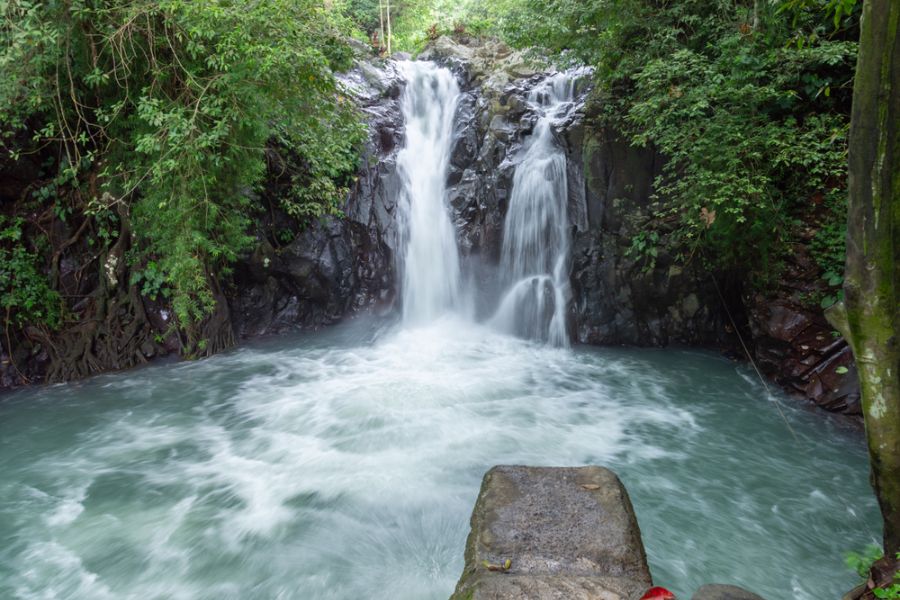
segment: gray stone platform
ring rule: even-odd
[[[635,600],[652,584],[636,518],[627,492],[615,474],[603,467],[558,468],[514,466],[496,466],[486,473],[471,519],[471,530],[466,546],[464,571],[451,600]],[[509,569],[503,568],[509,559]]]

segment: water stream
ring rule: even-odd
[[[0,399],[0,598],[114,600],[446,600],[461,572],[468,521],[483,473],[493,464],[606,465],[620,473],[635,504],[655,581],[686,598],[702,583],[717,581],[743,585],[772,600],[836,598],[855,583],[841,555],[877,539],[879,515],[870,489],[861,431],[851,421],[803,408],[796,401],[770,397],[745,366],[699,351],[561,348],[555,313],[568,292],[558,270],[566,268],[565,205],[560,203],[559,160],[539,121],[516,179],[523,194],[511,204],[504,258],[513,294],[519,280],[542,281],[553,300],[521,293],[513,303],[514,322],[524,314],[542,316],[539,334],[523,339],[459,316],[460,268],[443,183],[458,87],[447,71],[425,64],[405,63],[407,142],[398,160],[405,183],[405,248],[402,327],[360,320],[324,332],[259,341],[201,362],[161,364],[75,383],[20,391]],[[551,79],[545,89],[547,116],[564,94]],[[543,215],[540,227],[524,223],[528,213]],[[781,401],[787,424],[773,404]]]
[[[524,146],[522,158],[515,171],[509,208],[505,220],[501,264],[508,288],[492,321],[495,326],[506,332],[560,346],[568,345],[565,314],[570,297],[568,277],[569,240],[567,206],[567,188],[566,155],[554,138],[554,124],[574,108],[576,80],[584,73],[577,71],[552,74],[530,91],[528,101],[538,114],[534,130]]]
[[[400,205],[405,249],[400,270],[403,274],[402,298],[404,322],[408,324],[425,323],[450,310],[460,308],[460,271],[456,235],[448,215],[446,193],[446,178],[453,132],[453,120],[460,93],[456,80],[450,71],[425,62],[404,61],[399,63],[407,81],[402,100],[406,140],[397,157],[398,170],[403,183]]]

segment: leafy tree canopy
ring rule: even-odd
[[[24,200],[36,209],[51,203],[58,215],[85,215],[97,223],[127,220],[134,243],[128,260],[139,267],[151,261],[171,299],[180,326],[189,328],[209,314],[215,301],[209,283],[249,244],[249,220],[255,209],[252,195],[266,171],[266,144],[278,140],[300,154],[306,170],[295,197],[286,203],[298,216],[336,211],[343,177],[354,169],[363,129],[350,103],[342,98],[332,71],[348,67],[351,53],[343,38],[348,25],[344,18],[312,0],[207,0],[7,0],[0,3],[0,144],[13,160],[32,153],[47,157],[48,184]],[[3,231],[4,252],[18,255],[11,242],[21,238],[22,221],[12,221]],[[5,306],[25,306],[9,298],[17,293],[6,276],[0,279]],[[37,286],[25,287],[31,303],[55,300]],[[109,247],[122,229],[103,229],[108,234],[90,242]],[[24,312],[33,316],[58,314],[48,306],[37,311]],[[23,263],[18,276],[31,272]]]
[[[638,146],[655,146],[669,160],[656,185],[660,217],[676,217],[680,223],[671,241],[685,261],[701,255],[712,267],[769,270],[772,260],[787,249],[801,213],[810,208],[810,198],[825,195],[832,211],[828,218],[838,224],[844,221],[847,135],[859,12],[854,0],[789,0],[781,2],[726,0],[501,0],[494,18],[494,29],[515,45],[544,47],[566,59],[596,66],[596,126],[617,132]],[[840,271],[841,255],[832,258],[828,270]],[[844,231],[832,229],[840,240]]]

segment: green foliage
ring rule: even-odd
[[[643,230],[632,237],[631,244],[627,252],[628,256],[643,261],[644,266],[643,270],[647,272],[651,271],[655,266],[658,253],[658,246],[660,239],[660,234],[656,231]]]
[[[390,0],[390,9],[392,28],[392,50],[416,53],[420,51],[429,40],[441,34],[460,33],[483,35],[497,32],[496,20],[500,13],[497,6],[503,2],[485,2],[481,0]],[[382,35],[382,23],[379,19],[380,8],[383,20],[386,14],[387,0],[347,0],[347,15],[368,38],[377,33],[380,39]]]
[[[376,33],[382,45],[386,44],[387,17],[389,4],[392,29],[392,51],[414,52],[420,49],[427,39],[427,29],[434,21],[433,0],[389,0],[348,0],[346,11],[350,19],[369,37]]]
[[[150,260],[142,270],[132,270],[129,285],[140,285],[141,294],[155,301],[160,295],[167,297],[171,294],[166,286],[166,275],[160,268],[156,261]]]
[[[87,242],[89,246],[94,247],[108,248],[118,237],[119,233],[119,217],[114,211],[107,208],[99,208],[90,212],[96,225],[96,232],[95,237],[89,238]]]
[[[391,0],[392,28],[392,51],[418,52],[423,47],[427,40],[427,29],[434,21],[434,17],[431,0]]]
[[[896,571],[893,576],[893,583],[887,587],[881,588],[876,588],[873,592],[877,598],[889,600],[900,600],[900,571]],[[900,551],[894,557],[900,562]]]
[[[862,553],[852,552],[848,552],[845,556],[845,564],[862,578],[868,578],[870,569],[875,562],[884,556],[883,551],[879,545],[871,544],[866,547]]]
[[[858,576],[864,580],[868,579],[870,571],[874,563],[880,560],[885,556],[880,546],[873,544],[869,544],[862,553],[850,552],[845,555],[845,562],[848,567],[857,573]],[[872,592],[876,598],[890,600],[900,600],[900,572],[894,573],[894,582],[887,586],[873,589]],[[896,558],[900,561],[900,553],[897,553]]]
[[[328,215],[342,216],[340,206],[348,191],[347,188],[337,187],[332,179],[320,177],[314,179],[305,185],[294,183],[290,188],[289,193],[280,198],[281,207],[287,214],[303,224],[310,220]]]
[[[381,3],[379,0],[349,0],[346,10],[349,18],[367,35],[380,30],[380,26],[379,12]]]
[[[6,322],[21,326],[26,324],[45,325],[55,329],[59,324],[61,315],[59,294],[52,289],[47,278],[42,271],[38,253],[27,246],[23,230],[23,221],[19,219],[10,220],[0,215],[0,307],[4,310]]]
[[[349,192],[348,186],[351,173],[355,171],[358,160],[356,146],[362,141],[365,131],[361,123],[354,118],[350,102],[342,96],[338,96],[338,108],[346,112],[331,122],[329,135],[338,140],[350,140],[351,144],[321,144],[317,136],[308,130],[297,130],[279,129],[278,138],[279,146],[293,149],[294,163],[301,162],[303,167],[292,171],[290,190],[279,198],[281,208],[302,225],[312,219],[328,215],[342,216],[341,207]]]
[[[809,10],[819,10],[823,11],[831,16],[836,30],[840,27],[842,21],[852,15],[857,4],[857,0],[782,0],[782,4],[779,8],[779,12],[788,11],[792,11],[797,15]]]
[[[829,292],[818,302],[822,308],[826,308],[843,299],[843,275],[845,260],[846,226],[846,208],[847,200],[844,194],[832,189],[825,199],[827,220],[820,227],[810,244],[811,249],[823,274],[822,279],[828,284]]]
[[[661,208],[658,221],[679,220],[680,226],[667,239],[684,262],[699,256],[713,268],[768,271],[792,239],[795,216],[815,193],[845,185],[851,79],[857,45],[851,39],[829,38],[829,18],[822,5],[808,6],[798,2],[787,12],[768,2],[721,0],[687,0],[663,3],[650,0],[507,0],[507,14],[499,21],[508,39],[519,46],[542,45],[572,60],[580,60],[596,66],[595,105],[601,107],[593,124],[623,133],[637,146],[654,146],[668,159],[655,187]],[[791,43],[798,31],[806,32],[802,46]],[[853,22],[840,7],[842,21]]]
[[[670,159],[657,183],[657,193],[670,204],[665,212],[681,216],[680,245],[689,253],[704,245],[715,263],[721,266],[752,264],[757,256],[767,258],[781,240],[789,223],[788,203],[801,199],[823,186],[825,177],[840,176],[844,170],[845,150],[842,144],[844,124],[835,116],[811,116],[801,123],[792,114],[778,115],[793,98],[789,83],[776,81],[781,77],[792,78],[779,49],[763,61],[737,48],[711,58],[686,49],[675,52],[669,59],[655,59],[634,75],[635,93],[628,101],[624,120],[611,113],[609,117],[639,145],[654,144]],[[716,213],[715,221],[703,218],[704,209],[707,214]],[[726,41],[741,44],[734,36]]]
[[[332,70],[349,66],[352,54],[343,39],[346,23],[314,0],[227,1],[157,0],[72,0],[68,2],[7,1],[0,3],[0,71],[0,143],[11,146],[27,131],[35,148],[54,143],[60,148],[59,175],[78,184],[92,179],[97,190],[80,209],[87,215],[126,214],[141,257],[154,259],[137,277],[148,295],[168,289],[179,323],[188,328],[212,312],[215,302],[210,284],[252,240],[248,233],[254,206],[250,199],[266,172],[265,147],[275,139],[292,146],[308,169],[296,185],[306,213],[333,212],[343,181],[353,169],[363,130],[351,103],[342,100]]]
[[[876,598],[888,600],[900,600],[900,577],[896,576],[894,577],[897,582],[883,588],[874,588],[873,593]]]

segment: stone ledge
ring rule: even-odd
[[[467,541],[464,571],[451,600],[631,600],[639,597],[652,583],[637,521],[625,488],[614,473],[602,467],[559,468],[514,466],[497,466],[486,473],[471,519],[471,531]],[[510,563],[509,569],[502,569],[507,559]]]

